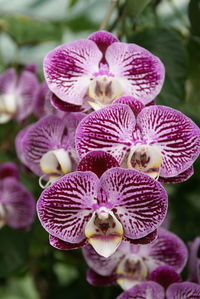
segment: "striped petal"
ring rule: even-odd
[[[152,106],[143,109],[138,116],[137,123],[142,133],[150,142],[154,142],[160,147],[162,155],[163,161],[160,173],[161,177],[171,177],[176,176],[181,173],[188,169],[193,163],[198,156],[200,152],[200,130],[190,119],[180,112],[174,109],[168,107],[162,106]]]
[[[122,96],[120,97],[113,102],[113,104],[125,104],[129,106],[132,110],[135,116],[139,114],[138,113],[145,107],[141,102],[141,101],[138,100],[131,96]]]
[[[167,211],[167,194],[161,185],[153,179],[142,173],[132,170],[128,170],[120,168],[112,168],[104,173],[100,179],[102,187],[105,193],[107,198],[109,198],[109,204],[112,210],[123,226],[125,237],[132,239],[139,239],[149,234],[159,227],[164,219]]]
[[[158,284],[154,282],[146,282],[135,286],[132,288],[124,292],[119,296],[118,295],[117,299],[164,299],[165,297],[165,293],[163,287]],[[175,299],[172,297],[168,299]]]
[[[113,155],[119,163],[122,160],[126,152],[131,145],[130,141],[132,138],[132,132],[135,126],[135,118],[133,113],[129,107],[125,105],[121,104],[116,104],[94,112],[82,120],[77,129],[76,136],[76,147],[78,153],[81,159],[90,151],[94,151],[102,150],[107,152]]]
[[[42,225],[51,235],[63,241],[70,243],[81,243],[85,238],[84,232],[85,226],[91,217],[93,212],[93,207],[96,203],[98,183],[98,177],[94,174],[90,172],[75,172],[64,176],[51,186],[45,190],[44,190],[39,199],[37,206],[38,215]]]
[[[16,143],[17,151],[19,154],[19,158],[21,158],[22,162],[34,172],[38,175],[42,175],[43,174],[40,168],[40,160],[44,154],[51,150],[56,149],[62,148],[66,149],[68,145],[67,135],[67,129],[64,122],[56,116],[47,116],[34,124],[24,131],[20,132],[16,139]]]
[[[173,177],[163,177],[159,176],[159,182],[167,184],[176,183],[178,183],[183,182],[187,180],[194,174],[194,169],[192,165],[191,167],[190,167],[186,170],[178,175]]]
[[[188,282],[185,282],[181,283],[175,283],[169,286],[166,293],[166,299],[199,299],[200,297],[200,285],[193,283]]]
[[[161,90],[163,84],[165,71],[162,63],[159,58],[153,55],[145,49],[135,44],[128,44],[119,42],[115,42],[109,46],[105,54],[106,60],[109,66],[109,71],[115,75],[115,77],[119,78],[119,82],[123,87],[124,93],[122,94],[132,96],[139,100],[145,105],[153,100]]]
[[[181,239],[174,234],[162,228],[159,228],[158,233],[158,237],[154,242],[149,245],[143,246],[140,250],[141,254],[148,256],[148,258],[146,261],[148,265],[150,271],[161,265],[167,265],[173,267],[176,271],[180,273],[183,269],[187,261],[188,254],[187,249],[185,245]]]
[[[44,72],[47,83],[51,91],[57,95],[60,99],[66,102],[77,105],[81,105],[83,101],[84,96],[86,95],[92,74],[99,70],[99,63],[102,57],[102,54],[95,43],[90,40],[80,40],[71,43],[65,44],[60,46],[48,53],[44,60]]]
[[[84,246],[86,242],[86,240],[84,240],[79,243],[71,243],[65,242],[51,235],[49,235],[49,241],[51,245],[52,246],[57,249],[62,250],[72,250],[77,249]]]

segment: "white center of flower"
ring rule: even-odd
[[[93,79],[90,84],[88,94],[90,98],[94,100],[94,102],[92,101],[88,101],[88,102],[92,107],[95,111],[102,108],[106,105],[110,104],[115,99],[122,95],[122,88],[117,78],[112,77],[105,75],[101,75],[103,76],[98,76]]]
[[[60,177],[72,171],[72,162],[68,152],[63,149],[56,149],[58,150],[53,150],[48,152],[44,154],[40,160],[40,167],[43,173],[48,175],[49,177],[49,183],[53,183],[55,181]],[[46,187],[46,184],[44,187],[41,182],[40,184],[42,188]],[[40,183],[42,178],[41,176],[40,181]]]
[[[4,123],[10,120],[15,113],[16,113],[17,107],[17,102],[16,98],[14,94],[2,94],[0,97],[0,123]]]
[[[125,257],[119,264],[116,270],[116,274],[117,273],[119,277],[117,280],[118,284],[122,287],[122,289],[126,290],[132,287],[139,282],[140,282],[145,278],[147,277],[148,271],[147,265],[144,262],[141,257],[138,256],[133,254],[129,254],[131,255],[125,256]]]
[[[123,233],[123,228],[121,224],[112,211],[111,211],[105,207],[101,207],[94,212],[91,218],[88,222],[85,227],[85,235],[88,241],[93,247],[97,253],[105,257],[108,257],[115,252],[115,251],[120,244],[122,239]]]
[[[162,155],[160,149],[155,145],[145,145],[141,144],[143,145],[137,145],[132,147],[129,154],[128,158],[127,163],[128,168],[132,168],[145,173],[154,178],[154,179],[158,179],[162,162]]]

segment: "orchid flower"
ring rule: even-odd
[[[33,172],[40,177],[39,183],[41,187],[45,187],[63,175],[72,171],[76,168],[77,159],[74,147],[74,138],[75,130],[79,121],[85,116],[81,113],[71,115],[71,114],[66,115],[64,119],[62,119],[55,115],[51,115],[43,118],[22,130],[16,137],[16,149],[18,156],[22,163],[26,165]],[[42,180],[46,180],[47,182],[44,186]]]
[[[19,181],[19,173],[17,168],[15,164],[7,162],[0,166],[0,228],[6,224],[16,229],[28,230],[34,219],[35,206],[35,202],[30,192],[27,191],[24,187]]]
[[[162,228],[158,228],[158,238],[151,243],[140,245],[132,244],[129,242],[123,242],[118,248],[116,252],[107,259],[104,258],[98,255],[90,245],[83,247],[83,254],[86,261],[90,268],[87,275],[88,282],[95,285],[104,285],[104,282],[117,283],[125,290],[130,288],[136,284],[140,283],[146,280],[157,280],[157,276],[162,274],[166,278],[170,275],[173,282],[177,281],[179,278],[178,274],[183,270],[187,260],[187,248],[180,238],[179,238],[174,234]]]
[[[35,74],[32,70],[27,67],[22,71],[20,75],[17,75],[15,69],[9,69],[0,76],[0,123],[5,123],[13,119],[17,120],[19,122],[23,121],[28,115],[32,112],[37,91],[39,85]]]
[[[128,105],[116,103],[97,111],[93,112],[83,119],[79,125],[76,132],[76,148],[81,160],[88,152],[101,150],[110,154],[117,160],[121,167],[133,169],[144,172],[155,179],[160,178],[161,181],[173,182],[185,180],[193,174],[192,165],[200,152],[200,130],[190,119],[180,112],[174,109],[164,106],[157,105],[146,107],[139,112],[136,117],[131,109]]]
[[[122,95],[130,95],[138,99],[144,104],[150,103],[157,95],[160,91],[164,80],[164,67],[159,58],[155,56],[145,49],[135,44],[130,44],[119,42],[115,36],[105,31],[98,31],[89,36],[88,39],[80,40],[62,45],[48,53],[44,60],[44,72],[46,81],[51,91],[63,102],[69,103],[77,105],[81,105],[85,102],[96,110],[110,104],[115,99]]]
[[[158,284],[154,282],[150,281],[151,282],[146,282],[139,285],[137,285],[130,289],[124,292],[119,296],[118,295],[117,299],[196,299],[200,298],[200,285],[193,283],[188,282],[174,283],[170,285],[166,291]]]
[[[81,172],[79,171],[68,174],[61,178],[44,190],[39,199],[37,206],[38,215],[42,225],[50,235],[50,242],[52,246],[63,250],[79,248],[89,243],[97,253],[105,257],[112,255],[123,240],[131,240],[137,243],[145,242],[146,237],[148,242],[155,238],[155,231],[161,224],[166,214],[167,208],[167,195],[163,187],[157,182],[145,174],[132,170],[121,169],[116,167],[108,170],[99,179],[96,174],[89,172]]]

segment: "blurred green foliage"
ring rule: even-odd
[[[122,41],[136,43],[150,50],[162,60],[166,68],[166,77],[164,86],[157,99],[157,103],[180,109],[200,125],[200,0],[183,1],[165,0],[120,0],[114,10],[107,29],[116,34]],[[119,287],[101,288],[94,288],[85,281],[86,266],[79,251],[61,252],[52,248],[48,242],[48,235],[36,220],[30,232],[16,231],[7,227],[0,230],[0,299],[47,299],[81,298],[104,299],[115,298],[121,291]],[[36,63],[39,68],[39,77],[43,79],[42,68],[42,61],[45,54],[59,44],[81,38],[85,38],[91,33],[99,28],[109,3],[105,1],[92,0],[88,1],[80,0],[26,0],[16,0],[8,1],[0,0],[1,11],[0,16],[0,70],[3,71],[9,67],[19,68],[23,65],[30,63]],[[169,193],[169,206],[171,223],[170,228],[187,242],[200,234],[200,164],[198,160],[195,165],[195,175],[185,183],[166,186]],[[0,162],[11,161],[18,163],[14,147],[14,139],[18,131],[28,124],[18,125],[13,121],[0,127]],[[41,190],[38,186],[38,178],[21,167],[21,181],[34,195],[37,200]]]

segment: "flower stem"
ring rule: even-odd
[[[100,30],[105,30],[107,26],[113,11],[118,1],[119,0],[111,0],[111,2],[108,8],[105,16],[100,26]]]

